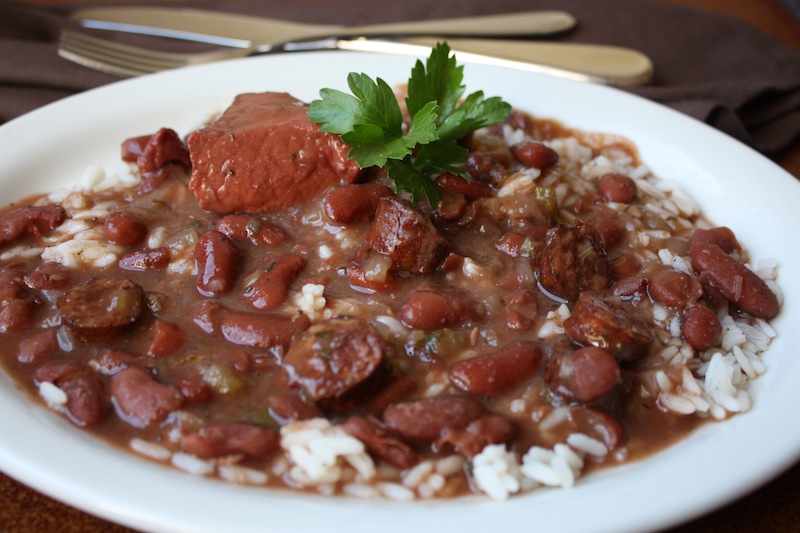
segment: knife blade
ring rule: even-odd
[[[226,46],[252,49],[256,52],[266,52],[286,42],[317,39],[323,37],[359,37],[408,35],[465,36],[544,36],[565,32],[576,25],[575,17],[565,12],[553,10],[431,20],[354,26],[311,24],[220,12],[185,8],[112,6],[77,10],[70,15],[72,19],[79,20],[83,27],[184,39]]]

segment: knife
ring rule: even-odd
[[[84,8],[71,13],[71,18],[80,21],[83,27],[177,38],[239,48],[250,48],[256,53],[267,52],[286,42],[317,39],[324,37],[383,37],[416,35],[505,37],[546,36],[564,32],[576,26],[575,18],[566,12],[550,10],[445,19],[353,26],[310,24],[204,10],[160,7],[117,7]]]

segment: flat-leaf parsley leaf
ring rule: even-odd
[[[404,125],[402,112],[392,89],[380,78],[374,80],[365,74],[349,73],[347,83],[352,95],[330,88],[320,90],[321,99],[311,102],[308,111],[309,119],[319,124],[322,131],[338,134],[350,148],[348,156],[364,168],[374,166],[385,167],[398,191],[408,191],[415,203],[424,195],[434,209],[440,200],[440,194],[433,180],[436,175],[447,172],[465,176],[466,149],[458,145],[457,141],[477,129],[500,122],[508,116],[512,106],[497,97],[485,98],[481,90],[464,97],[463,66],[458,66],[447,43],[437,43],[425,64],[417,60],[408,81],[406,103],[410,121]]]

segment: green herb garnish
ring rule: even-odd
[[[361,168],[373,166],[385,167],[397,190],[409,192],[415,203],[424,195],[433,208],[439,203],[440,194],[433,180],[436,175],[446,172],[468,177],[464,169],[468,151],[456,142],[475,130],[501,121],[508,116],[511,106],[498,97],[485,98],[482,91],[474,92],[463,99],[463,66],[457,66],[447,43],[437,43],[425,64],[418,60],[408,81],[406,104],[410,118],[408,126],[404,128],[402,112],[392,89],[381,79],[374,80],[365,74],[349,73],[347,80],[352,95],[333,89],[325,88],[320,91],[321,100],[314,100],[307,111],[311,121],[321,124],[322,131],[338,134],[350,148],[349,158],[355,160]]]

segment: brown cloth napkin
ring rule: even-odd
[[[233,2],[188,2],[181,5],[312,22],[351,24],[396,20],[423,19],[535,9],[561,9],[573,13],[580,22],[576,29],[557,40],[629,46],[648,54],[654,61],[657,73],[649,86],[626,90],[672,107],[709,124],[769,155],[775,155],[800,136],[800,54],[744,23],[735,19],[690,8],[643,0],[494,0],[489,3],[482,0],[408,0],[386,3],[375,0],[293,0],[250,1]],[[115,77],[91,71],[60,58],[56,53],[59,32],[67,21],[66,14],[79,5],[50,7],[0,3],[0,123],[47,103],[81,91],[115,81]]]

